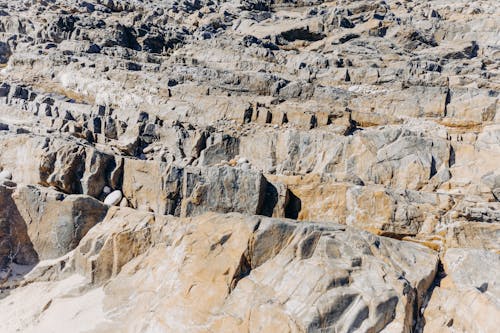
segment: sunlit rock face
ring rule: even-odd
[[[495,1],[272,1],[248,0],[220,2],[55,0],[47,1],[5,1],[0,4],[0,309],[0,332],[497,332],[495,319],[500,317],[499,282],[500,256],[500,115],[498,111],[500,54],[500,5]]]

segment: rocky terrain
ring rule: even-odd
[[[500,111],[500,2],[492,0],[399,1],[145,0],[3,0],[0,9],[0,332],[472,332],[497,332],[500,315]]]

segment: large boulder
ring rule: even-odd
[[[13,180],[19,183],[30,184],[41,184],[47,186],[52,186],[67,194],[86,194],[94,197],[98,197],[106,185],[116,186],[116,182],[121,178],[121,166],[112,155],[100,151],[93,147],[73,139],[63,139],[59,137],[49,137],[25,134],[19,135],[7,135],[1,137],[0,155],[2,159],[1,165],[6,169],[15,171],[13,175]]]
[[[56,258],[65,254],[75,248],[88,231],[103,219],[107,211],[107,206],[101,202],[87,195],[66,195],[58,191],[36,186],[24,186],[17,189],[13,196],[16,207],[27,229],[27,233],[35,251],[42,260]]]
[[[446,211],[452,208],[455,203],[454,198],[449,195],[407,190],[400,190],[384,187],[380,185],[364,185],[360,180],[348,175],[339,175],[332,177],[312,175],[290,177],[266,175],[267,179],[276,184],[284,184],[288,191],[293,195],[293,199],[279,203],[286,210],[297,210],[294,218],[301,220],[309,220],[340,223],[358,227],[377,234],[401,238],[406,235],[413,235],[423,232],[435,232],[436,225]]]
[[[52,276],[50,282],[30,284],[13,292],[10,299],[18,299],[24,293],[32,292],[40,295],[35,304],[51,302],[51,306],[42,311],[31,305],[20,316],[29,328],[45,327],[52,316],[59,312],[62,324],[80,321],[91,298],[99,301],[91,303],[101,315],[93,317],[92,328],[96,331],[183,331],[200,332],[208,330],[222,332],[330,331],[347,332],[356,329],[363,331],[378,331],[384,328],[400,332],[410,332],[420,306],[437,270],[438,254],[419,245],[377,236],[349,227],[333,224],[306,223],[237,214],[210,214],[184,219],[113,207],[103,222],[90,230],[73,253],[54,262],[36,268],[26,279]],[[76,286],[81,289],[60,293],[56,286]],[[30,320],[43,311],[40,321]],[[81,274],[87,278],[86,283],[77,278]],[[10,315],[10,308],[0,316]]]
[[[180,209],[183,169],[169,164],[157,161],[150,161],[131,159],[124,159],[122,191],[131,206],[138,209],[148,211],[152,211],[159,214],[165,214],[180,215]]]
[[[16,189],[16,184],[9,181],[0,180],[0,270],[7,268],[11,264],[30,265],[38,262],[38,256],[28,235],[27,228],[23,218],[16,204],[12,198],[12,195]]]
[[[500,297],[500,254],[480,249],[472,249],[454,248],[447,251],[443,259],[443,264],[446,277],[440,281],[440,285],[434,289],[424,313],[425,324],[423,332],[477,332],[492,333],[498,331],[498,323],[497,319],[500,315],[500,305],[498,301]]]
[[[186,168],[184,172],[183,181],[183,189],[182,216],[196,216],[208,211],[225,213],[230,212],[236,212],[250,214],[260,214],[263,206],[267,182],[260,172],[225,166],[223,167],[195,168]]]

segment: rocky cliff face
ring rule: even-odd
[[[0,2],[0,315],[0,332],[495,332],[500,312],[500,113],[497,106],[500,88],[500,6],[497,1],[270,1],[48,0]]]

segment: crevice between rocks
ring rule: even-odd
[[[417,310],[415,315],[414,324],[412,330],[413,333],[423,333],[424,328],[426,323],[424,316],[424,312],[431,298],[435,288],[440,286],[441,280],[445,278],[446,276],[443,265],[440,259],[438,259],[437,269],[433,281],[427,291],[423,297],[422,304]]]
[[[297,223],[284,222],[284,223],[260,217],[255,226],[253,231],[248,240],[247,246],[241,257],[230,284],[229,289],[229,294],[235,289],[240,280],[250,275],[251,271],[259,267],[279,254],[283,249],[287,247],[294,238],[297,231]],[[307,247],[316,246],[314,239],[312,242],[306,242],[303,253],[305,257],[308,251]],[[305,231],[302,227],[299,232]]]
[[[252,269],[251,259],[251,255],[255,239],[255,235],[261,224],[261,220],[259,219],[254,227],[253,232],[251,236],[248,240],[247,247],[241,257],[237,269],[236,269],[229,287],[229,295],[235,289],[239,281],[249,275]]]

